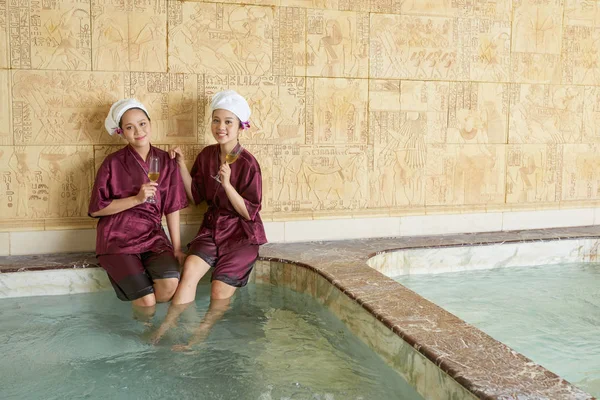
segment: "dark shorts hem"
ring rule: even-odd
[[[160,252],[147,252],[140,254],[119,254],[101,255],[97,257],[100,265],[107,273],[118,298],[123,301],[132,301],[153,293],[154,293],[153,282],[156,280],[173,278],[180,279],[179,263],[172,252],[164,251]]]
[[[246,286],[248,281],[248,278],[240,280],[241,279],[232,278],[228,276],[224,275],[216,275],[218,276],[213,275],[211,278],[211,282],[214,281],[220,281],[228,285],[239,288],[242,287]]]
[[[176,271],[166,271],[159,277],[155,277],[155,279],[153,280],[168,279],[175,278],[179,280],[181,275],[180,272]]]
[[[141,298],[147,295],[152,294],[154,293],[154,289],[152,286],[141,290],[135,293],[128,296],[129,297],[124,299],[117,296],[123,301],[133,301]]]
[[[217,260],[215,257],[212,257],[208,255],[201,251],[190,248],[189,252],[188,250],[188,255],[192,255],[196,256],[200,258],[204,261],[212,268],[214,268],[216,264]]]

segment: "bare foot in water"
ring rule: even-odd
[[[195,354],[196,352],[197,351],[192,351],[192,346],[188,344],[178,344],[172,346],[171,349],[174,352],[184,352],[190,354]]]

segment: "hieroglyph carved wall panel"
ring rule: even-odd
[[[115,143],[117,139],[109,136],[104,129],[104,120],[112,103],[124,96],[124,73],[48,71],[12,71],[12,127],[16,144],[23,145],[49,145]]]
[[[217,4],[185,2],[171,2],[172,9],[169,13],[169,35],[168,58],[170,70],[174,72],[246,75],[272,75],[274,64],[281,60],[273,60],[273,43],[274,11],[272,7],[250,6],[240,6],[232,4]]]
[[[428,153],[426,169],[426,205],[471,205],[484,204],[488,205],[505,203],[505,145],[469,144],[467,145],[431,145],[428,149]]]
[[[507,203],[552,203],[561,201],[563,189],[562,175],[564,146],[556,144],[524,144],[520,145],[510,145],[507,149],[507,170],[506,199]]]
[[[17,69],[89,70],[91,65],[91,25],[90,0],[70,0],[50,1],[28,0],[19,1],[8,0],[8,22],[10,57],[10,67]]]
[[[207,75],[205,77],[205,85],[202,94],[203,104],[199,118],[199,132],[203,132],[201,139],[203,143],[212,143],[213,139],[210,129],[210,117],[209,113],[212,96],[219,91],[228,89],[236,91],[248,99],[252,112],[250,119],[250,129],[242,133],[242,139],[245,143],[278,144],[296,143],[301,144],[305,142],[307,79],[303,77],[272,77],[221,75]]]
[[[514,13],[512,24],[512,46],[511,50],[512,82],[561,83],[561,50],[563,31],[562,27],[564,0],[513,0]]]
[[[93,146],[52,146],[28,146],[0,147],[0,172],[2,179],[0,186],[0,207],[2,219],[7,220],[15,219],[27,221],[46,219],[63,219],[66,224],[69,218],[86,216],[89,202],[89,195],[93,184],[94,174]]]
[[[209,102],[219,90],[234,89],[247,98],[252,110],[249,127],[239,138],[260,162],[263,178],[263,220],[278,220],[477,211],[599,205],[600,117],[600,1],[596,0],[245,0],[0,0],[0,174],[0,230],[81,227],[86,220],[85,211],[94,172],[106,155],[125,145],[123,140],[105,133],[104,118],[114,100],[135,96],[147,106],[152,120],[153,144],[165,149],[180,145],[190,166],[201,148],[214,142],[210,128]],[[198,224],[203,208],[184,210],[184,222]]]
[[[327,77],[333,77],[364,78],[368,77],[369,35],[369,13],[363,13],[317,10],[309,10],[307,21],[307,36],[306,43],[307,51],[306,60],[307,68],[306,72],[308,76]]]
[[[0,70],[0,146],[11,145],[13,144],[13,138],[11,128],[11,121],[10,117],[11,115],[10,108],[11,100],[9,78],[10,70]]]
[[[204,79],[203,75],[177,73],[154,73],[133,72],[125,74],[125,91],[128,95],[141,101],[149,111],[152,123],[152,143],[197,143],[197,124],[198,92],[202,93],[204,85]]]
[[[7,0],[0,0],[0,69],[9,68],[10,64],[9,60],[8,29],[8,17]]]
[[[104,71],[134,71],[167,72],[167,0],[91,0],[93,32],[92,41],[92,54],[93,70]]]
[[[585,88],[581,86],[558,85],[522,84],[512,84],[510,90],[510,118],[509,143],[544,143],[548,144],[581,143],[583,136],[583,107]]]

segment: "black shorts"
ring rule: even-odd
[[[106,270],[110,281],[116,293],[118,298],[124,301],[130,301],[138,299],[154,292],[153,281],[160,279],[180,278],[180,268],[179,263],[172,252],[168,251],[158,253],[148,252],[140,254],[120,254],[102,255],[98,256],[98,260],[101,267]]]

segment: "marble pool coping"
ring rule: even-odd
[[[594,399],[591,395],[581,390],[512,349],[372,268],[367,263],[371,258],[388,252],[401,250],[465,246],[482,246],[512,243],[580,239],[600,239],[600,226],[561,228],[535,230],[445,235],[271,244],[263,246],[260,253],[260,260],[293,264],[316,272],[374,316],[392,331],[475,396],[482,399]],[[93,253],[68,253],[49,255],[0,257],[0,273],[57,269],[98,267]]]

